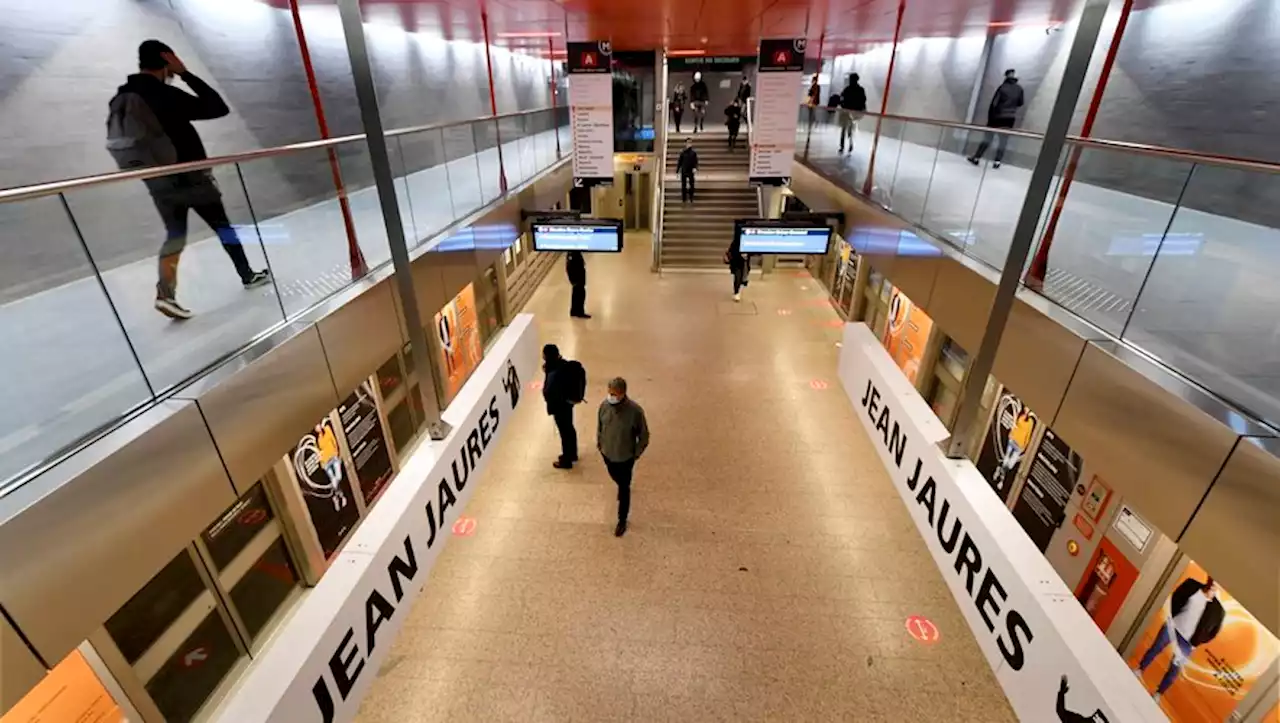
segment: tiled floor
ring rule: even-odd
[[[648,238],[631,236],[621,256],[599,255],[589,259],[588,322],[568,320],[569,289],[556,270],[530,303],[543,339],[586,364],[590,401],[577,415],[585,462],[570,473],[551,469],[558,445],[552,423],[536,405],[523,407],[465,514],[478,520],[474,536],[450,539],[361,712],[359,723],[414,723],[429,721],[885,721],[1012,721],[1012,713],[837,384],[835,372],[839,331],[820,285],[791,271],[752,281],[741,304],[732,304],[729,273],[652,275]],[[614,487],[594,453],[594,413],[608,378],[627,377],[633,397],[646,409],[653,436],[652,448],[637,467],[630,529],[623,539],[613,537]],[[925,615],[941,629],[941,642],[925,646],[908,635],[904,623],[909,615]]]

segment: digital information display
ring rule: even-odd
[[[746,226],[740,228],[740,248],[742,253],[751,254],[784,254],[819,255],[827,253],[832,233],[830,227],[784,227],[780,226],[758,227]]]
[[[576,224],[545,223],[533,225],[533,241],[535,250],[541,252],[564,252],[568,251],[591,252],[618,252],[622,250],[622,232],[620,224]]]

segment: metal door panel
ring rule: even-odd
[[[237,498],[198,408],[189,401],[169,400],[147,412],[0,500],[0,601],[45,661],[59,661],[82,642]]]
[[[343,395],[354,389],[386,360],[402,347],[405,341],[401,334],[401,326],[391,291],[392,282],[388,280],[367,291],[322,319],[317,324],[334,385]]]
[[[1257,618],[1275,634],[1280,635],[1280,439],[1245,437],[1235,448],[1207,497],[1179,542],[1182,549],[1212,574]]]
[[[299,331],[291,326],[265,346],[269,349],[255,358],[237,359],[177,394],[198,402],[238,494],[244,494],[282,455],[287,453],[301,436],[337,405],[338,399],[317,328],[309,326]],[[370,373],[378,367],[370,366]]]
[[[0,617],[0,717],[8,712],[27,692],[44,678],[46,671],[17,633],[4,619]]]
[[[1110,342],[1087,345],[1054,424],[1056,433],[1069,442],[1115,490],[1166,534],[1175,538],[1185,527],[1236,442],[1237,433],[1188,400],[1169,393],[1165,387],[1173,382],[1168,372]]]

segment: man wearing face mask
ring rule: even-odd
[[[709,89],[700,72],[695,72],[694,79],[690,92],[691,107],[694,113],[694,133],[704,130],[705,113],[709,102]]]
[[[621,536],[626,532],[630,503],[630,489],[635,463],[644,453],[649,443],[649,430],[643,409],[627,396],[627,383],[623,378],[618,377],[609,382],[607,399],[600,405],[598,416],[597,445],[611,477],[618,489],[618,520],[614,536]]]
[[[157,40],[146,40],[138,47],[139,73],[130,75],[111,101],[107,124],[108,148],[121,168],[135,168],[205,160],[208,156],[192,121],[222,118],[231,112],[219,94],[201,79],[189,71],[169,46]],[[177,302],[178,263],[187,240],[188,212],[194,210],[215,232],[246,290],[270,283],[269,272],[252,270],[238,235],[229,220],[211,170],[199,170],[144,180],[166,229],[166,237],[160,251],[155,309],[175,320],[189,319],[193,314]],[[170,86],[174,77],[180,78],[195,94]]]

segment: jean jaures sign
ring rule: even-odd
[[[530,316],[522,315],[510,326],[443,415],[454,429],[446,441],[422,448],[409,459],[324,575],[262,655],[256,658],[242,683],[215,713],[215,720],[225,723],[326,723],[351,721],[377,673],[461,510],[472,495],[482,470],[524,396],[521,385],[534,377],[537,369],[537,335]]]
[[[1018,717],[1026,721],[1165,722],[1164,717],[1126,668],[1123,661],[1075,600],[971,462],[947,459],[937,445],[950,435],[864,324],[849,324],[844,331],[839,371],[843,386],[967,622]]]

